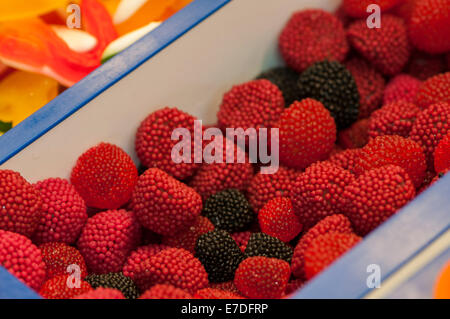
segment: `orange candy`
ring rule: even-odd
[[[137,29],[142,27],[150,23],[150,22],[163,21],[165,20],[191,2],[193,0],[147,0],[147,2],[128,19],[120,24],[116,25],[116,28],[120,36]],[[115,0],[105,0],[102,2],[110,2]]]
[[[0,80],[4,78],[8,73],[9,69],[10,71],[9,67],[4,64],[0,61]]]
[[[68,0],[4,0],[0,0],[0,21],[8,21],[33,17],[50,12],[50,11],[66,6],[68,2]]]
[[[435,285],[434,294],[434,298],[439,299],[450,299],[450,261],[448,261],[446,265],[441,272],[439,276]]]
[[[112,16],[113,16],[118,6],[121,1],[122,0],[101,0],[100,2],[103,4],[110,14]]]

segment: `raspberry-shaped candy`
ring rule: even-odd
[[[289,298],[289,294],[290,295],[296,292],[304,286],[305,282],[303,279],[291,279],[288,283],[284,292],[285,296],[284,298]]]
[[[198,237],[204,234],[214,230],[214,226],[209,219],[203,216],[198,216],[196,222],[191,226],[187,229],[173,236],[162,237],[162,243],[167,246],[179,248],[183,248],[189,251],[194,254],[195,252],[195,247]]]
[[[447,135],[441,140],[435,150],[434,157],[434,163],[435,171],[437,172],[441,172],[447,169],[450,169],[450,130]]]
[[[219,283],[210,283],[210,288],[217,289],[234,293],[235,294],[239,294],[239,292],[234,284],[233,280],[231,280],[231,281]]]
[[[401,101],[390,103],[392,104],[387,104],[373,113],[370,119],[369,128],[369,136],[373,138],[384,135],[398,135],[404,137],[408,137],[409,135],[416,117],[420,110],[415,104],[401,100]]]
[[[339,19],[329,13],[319,9],[310,9],[296,12],[292,16],[282,31],[279,40],[279,48],[282,56],[285,60],[286,64],[298,72],[302,72],[311,65],[316,62],[327,59],[332,60],[343,61],[348,51],[348,46],[343,25]]]
[[[200,195],[193,189],[182,183],[156,167],[147,170],[144,174],[140,176],[137,184],[132,196],[132,207],[141,225],[156,233],[163,235],[174,235],[192,225],[200,214],[202,209],[202,201]]]
[[[280,166],[275,174],[263,174],[262,172],[258,172],[251,181],[249,186],[246,191],[247,193],[247,197],[254,211],[258,213],[263,206],[270,200],[277,197],[289,197],[293,182],[296,178],[299,172],[294,169],[283,167],[285,166]]]
[[[268,80],[261,79],[234,86],[231,90],[227,92],[224,96],[217,115],[220,128],[224,129],[229,128],[242,128],[246,130],[249,128],[270,128],[279,118],[284,109],[285,104],[283,95],[279,88]]]
[[[292,274],[296,277],[301,279],[305,278],[304,267],[304,255],[305,251],[310,245],[313,240],[319,236],[325,234],[329,232],[348,233],[348,234],[353,233],[353,230],[350,222],[348,218],[341,214],[336,214],[324,218],[314,226],[305,233],[300,239],[295,248],[293,253],[291,266]]]
[[[221,139],[216,139],[205,147],[205,152],[210,146],[213,149],[223,147],[223,161],[221,162],[204,163],[192,178],[189,183],[190,186],[201,195],[202,199],[205,200],[212,195],[223,190],[230,189],[236,189],[243,191],[247,188],[253,176],[253,168],[245,151],[240,148],[232,141],[224,137]],[[228,162],[227,158],[233,158],[233,162]],[[245,162],[237,162],[242,158]]]
[[[438,55],[432,55],[425,53],[421,51],[415,50],[412,54],[407,67],[407,73],[421,81],[425,81],[429,78],[441,73],[445,72],[445,62],[442,56]],[[415,0],[409,0],[412,1],[417,1]]]
[[[383,13],[389,10],[394,7],[398,4],[402,2],[402,0],[343,0],[343,7],[345,11],[348,15],[352,17],[359,18],[365,17],[371,14],[373,12],[367,12],[368,5],[374,4],[378,5]]]
[[[209,288],[205,288],[200,290],[199,290],[194,294],[193,298],[196,299],[244,299],[243,297],[237,294],[232,292],[219,289]]]
[[[340,145],[335,144],[334,148],[333,149],[330,154],[330,157],[344,151],[344,147],[343,149]]]
[[[396,15],[396,16],[400,17],[406,21],[409,21],[412,11],[412,9],[416,1],[417,0],[401,0],[399,4],[392,9],[392,14]]]
[[[134,251],[130,254],[125,263],[123,269],[123,274],[128,277],[135,281],[136,274],[141,272],[140,268],[143,262],[153,256],[165,249],[170,248],[169,246],[158,244],[151,244],[139,247]]]
[[[122,293],[125,298],[130,299],[136,299],[139,295],[139,291],[136,285],[132,280],[132,279],[126,276],[121,273],[110,273],[106,274],[102,274],[98,275],[92,274],[86,277],[85,280],[87,282],[94,288],[99,288],[97,287],[116,289]]]
[[[185,249],[177,248],[168,248],[154,255],[148,259],[143,261],[140,267],[140,271],[135,274],[135,281],[139,288],[144,291],[156,284],[170,284],[176,287],[187,291],[191,293],[208,286],[208,275],[200,261]]]
[[[348,128],[344,130],[339,131],[338,138],[338,144],[345,149],[349,148],[351,149],[360,148],[366,145],[369,139],[368,131],[370,120],[368,119],[361,119],[354,123]]]
[[[186,291],[169,284],[157,284],[152,287],[144,292],[138,299],[192,299],[192,295]]]
[[[343,195],[342,210],[351,221],[356,233],[363,236],[370,232],[394,214],[407,203],[415,197],[415,188],[410,178],[404,169],[398,166],[390,165],[386,165],[375,169],[369,170],[359,177],[351,184],[347,186]]]
[[[321,102],[330,113],[334,119],[338,129],[343,129],[349,126],[357,120],[359,112],[359,104],[360,98],[357,85],[352,75],[348,69],[337,61],[331,61],[326,60],[317,62],[304,71],[300,77],[298,83],[302,98],[311,98]]]
[[[99,288],[91,290],[76,296],[71,299],[82,299],[86,300],[91,299],[105,299],[109,300],[118,299],[126,299],[120,290],[111,288],[107,288],[99,287]]]
[[[345,11],[342,4],[332,13],[340,20],[345,28],[347,27],[349,23],[354,19],[348,15]]]
[[[380,106],[383,98],[383,93],[385,86],[385,81],[382,75],[363,59],[355,57],[345,62],[345,66],[351,73],[356,83],[360,97],[359,118],[367,118],[375,110]]]
[[[136,134],[135,146],[136,152],[143,166],[150,168],[154,167],[162,170],[174,177],[182,180],[191,177],[200,164],[194,163],[194,134],[202,135],[202,129],[201,125],[197,126],[194,125],[195,117],[190,115],[175,108],[166,107],[150,114],[140,125]],[[171,139],[172,133],[179,128],[187,129],[191,135],[183,138],[190,138],[191,142],[191,148],[190,163],[175,163],[172,157],[172,150],[179,141]]]
[[[244,252],[246,248],[248,242],[252,233],[251,231],[244,231],[242,232],[238,232],[231,234],[231,236],[240,248],[242,252]]]
[[[212,195],[205,201],[202,214],[212,222],[216,228],[225,230],[231,233],[232,232],[242,231],[248,228],[254,219],[255,215],[251,207],[243,193],[235,189],[228,189]]]
[[[0,229],[17,233],[30,237],[35,231],[38,225],[41,214],[41,209],[42,201],[39,192],[18,173],[10,170],[0,170]]]
[[[161,235],[155,233],[148,229],[144,228],[142,228],[142,234],[141,245],[157,244],[161,243],[162,237]]]
[[[410,133],[410,138],[415,141],[420,145],[421,145],[425,153],[429,169],[432,170],[434,169],[433,157],[436,147],[443,138],[447,135],[450,130],[450,103],[436,103],[420,113],[418,115]]]
[[[437,175],[434,171],[426,170],[424,181],[421,186],[416,192],[416,196],[423,192],[425,190],[430,186],[432,181],[435,179],[438,174]]]
[[[85,260],[90,272],[98,274],[121,271],[128,255],[137,245],[141,235],[140,227],[134,214],[124,210],[112,210],[96,214],[89,218],[84,228],[78,241],[78,247]]]
[[[405,24],[402,19],[385,13],[382,17],[381,28],[368,28],[366,19],[358,20],[351,24],[347,32],[348,37],[350,44],[376,68],[385,75],[394,75],[400,72],[408,61],[410,53],[410,47],[408,41],[407,30]]]
[[[413,140],[396,135],[385,135],[383,136],[379,136],[369,141],[369,142],[361,151],[358,163],[356,167],[357,175],[360,175],[369,170],[390,164],[402,167],[409,175],[415,187],[419,187],[422,184],[427,166],[424,151],[420,144]]]
[[[293,251],[291,247],[277,238],[271,236],[264,233],[253,233],[250,238],[246,246],[245,252],[246,256],[250,257],[257,256],[263,256],[271,258],[277,258],[286,261],[290,263],[291,261]]]
[[[350,233],[346,233],[328,232],[313,239],[309,246],[305,251],[304,257],[305,261],[305,274],[307,279],[310,279],[326,268],[351,248],[361,241],[361,237]]]
[[[279,259],[258,256],[247,258],[241,263],[236,271],[234,282],[241,294],[249,298],[256,299],[276,299],[282,297],[290,277],[290,267],[287,262]]]
[[[48,299],[70,299],[87,292],[92,290],[92,287],[86,282],[82,280],[78,282],[73,279],[71,275],[59,275],[48,280],[44,283],[39,291],[39,293],[43,298]]]
[[[299,234],[302,229],[302,225],[299,221],[293,210],[292,202],[289,197],[278,197],[269,201],[258,213],[259,224],[262,232],[269,235],[277,238],[284,242],[288,242],[295,238]]]
[[[416,96],[416,101],[417,105],[423,109],[427,108],[433,104],[440,102],[450,103],[450,72],[446,72],[448,73],[439,74],[430,78],[423,82]]]
[[[16,233],[0,230],[0,265],[7,269],[12,274],[28,286],[35,290],[39,290],[45,279],[45,265],[42,259],[41,252],[27,237]]]
[[[50,279],[56,276],[63,275],[68,275],[68,269],[71,273],[73,270],[67,268],[72,265],[79,267],[80,273],[80,278],[86,277],[88,273],[86,265],[84,259],[78,250],[74,247],[68,245],[64,243],[54,242],[46,243],[38,247],[41,251],[43,260],[46,266],[46,278]]]
[[[235,271],[239,264],[244,258],[243,254],[235,241],[226,231],[220,230],[215,230],[199,237],[196,247],[196,256],[204,266],[208,275],[209,280],[212,282],[225,282],[233,279]]]
[[[293,102],[300,99],[299,94],[299,89],[297,83],[299,77],[299,73],[288,67],[276,67],[262,73],[256,79],[267,79],[278,87],[281,91],[283,95],[285,102],[285,107],[289,107]]]
[[[106,143],[102,143],[89,149],[79,157],[76,164],[72,170],[71,177],[71,182],[88,206],[101,209],[116,209],[127,203],[136,184],[138,176],[137,169],[130,156],[120,148],[114,145]]]
[[[333,155],[328,159],[328,163],[329,162],[342,168],[349,171],[351,173],[355,175],[356,175],[356,168],[361,150],[362,149],[347,149],[343,151]]]
[[[77,239],[88,217],[85,203],[74,187],[68,181],[58,178],[51,178],[39,182],[34,185],[36,189],[40,192],[42,200],[42,213],[39,224],[36,231],[33,236],[34,242],[38,243],[57,242],[61,242],[69,244],[73,244]]]
[[[411,15],[409,21],[409,36],[413,45],[419,49],[431,53],[444,53],[450,50],[450,8],[448,0],[422,0],[416,2],[412,9]]]
[[[294,168],[303,169],[315,162],[321,160],[326,159],[332,150],[336,139],[336,125],[331,115],[321,102],[311,99],[305,99],[300,102],[296,102],[287,109],[283,113],[277,125],[279,128],[279,150],[280,162],[285,165]]]
[[[405,74],[399,74],[389,81],[385,89],[383,99],[383,105],[390,104],[394,102],[404,101],[411,103],[415,103],[416,96],[422,83],[421,81],[409,75]]]
[[[306,230],[310,228],[319,221],[329,215],[338,213],[337,205],[341,200],[342,195],[346,186],[355,180],[354,175],[340,167],[328,162],[322,162],[312,165],[305,170],[305,172],[298,177],[294,186],[294,190],[291,197],[293,205],[294,211],[299,218],[300,222]]]

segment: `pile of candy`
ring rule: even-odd
[[[262,174],[262,163],[252,164],[244,150],[236,148],[234,153],[223,152],[224,158],[245,156],[246,162],[197,164],[192,153],[191,163],[174,163],[171,150],[179,142],[170,139],[175,128],[187,128],[194,136],[196,118],[175,108],[165,107],[150,114],[137,129],[134,147],[141,164],[138,169],[129,155],[117,146],[102,142],[79,156],[69,181],[54,177],[31,185],[18,172],[0,170],[0,264],[45,298],[235,298],[284,298],[295,292],[438,179],[450,169],[450,75],[444,54],[450,52],[449,7],[446,0],[383,1],[382,27],[370,29],[366,25],[364,1],[346,0],[336,15],[313,9],[295,12],[280,34],[278,46],[287,66],[268,70],[253,80],[233,87],[225,93],[217,117],[216,128],[278,128],[280,168],[273,174]],[[223,146],[234,142],[223,137]]]
[[[0,134],[4,133],[53,99],[62,89],[73,85],[99,66],[112,55],[116,54],[159,25],[163,21],[193,0],[82,0],[76,1],[62,0],[18,1],[0,0]],[[71,6],[79,4],[79,12]],[[79,27],[74,23],[79,19]]]

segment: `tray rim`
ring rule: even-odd
[[[369,291],[361,275],[355,276],[355,267],[375,257],[369,253],[384,244],[410,245],[409,251],[402,254],[393,251],[383,256],[383,266],[382,279],[388,278],[442,233],[449,228],[450,220],[449,208],[450,198],[446,195],[450,189],[450,176],[445,176],[432,187],[416,198],[395,215],[369,235],[356,247],[312,281],[300,291],[291,295],[291,298],[363,298]],[[4,163],[59,124],[96,97],[182,36],[232,0],[195,0],[148,35],[120,54],[121,61],[129,59],[129,64],[115,63],[116,57],[112,59],[72,87],[67,90],[13,129],[0,138],[0,165]],[[37,294],[0,266],[0,298],[40,298]],[[422,229],[425,221],[429,226],[418,235],[414,234],[400,238],[392,237],[399,225],[408,222],[411,229]],[[345,286],[329,285],[336,277],[345,282]],[[82,90],[83,94],[77,92]]]

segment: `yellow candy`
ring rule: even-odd
[[[68,2],[67,0],[0,0],[0,21],[3,21],[19,19],[37,16],[51,11],[66,6]]]
[[[16,125],[53,99],[58,95],[58,82],[42,75],[30,73],[22,71],[15,71],[0,81],[0,120],[4,122],[12,122],[14,127]]]

